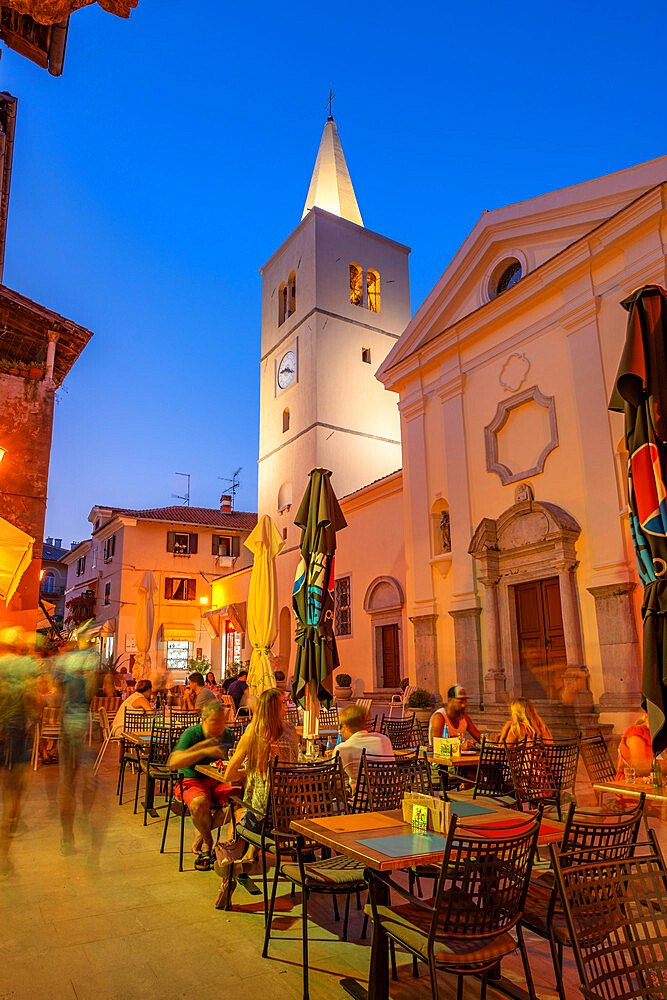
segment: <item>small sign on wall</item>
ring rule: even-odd
[[[125,640],[125,651],[129,653],[136,653],[137,651],[135,640],[135,634],[130,633],[126,633]]]

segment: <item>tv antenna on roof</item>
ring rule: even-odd
[[[190,480],[191,478],[190,474],[187,474],[176,472],[175,475],[183,477],[187,479],[187,485],[185,495],[171,494],[172,498],[178,499],[183,501],[186,506],[190,506]]]
[[[228,492],[231,497],[231,506],[233,511],[235,507],[235,499],[236,493],[240,487],[239,475],[242,470],[242,467],[240,467],[234,471],[231,478],[222,477],[218,477],[219,480],[230,484]]]

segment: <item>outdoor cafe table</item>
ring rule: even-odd
[[[400,810],[385,812],[355,814],[317,819],[292,821],[291,827],[294,832],[361,863],[367,869],[379,872],[389,872],[417,865],[441,864],[445,852],[392,857],[359,842],[370,838],[394,837],[413,833],[412,825],[404,822]],[[355,980],[346,978],[340,982],[346,992],[358,1000],[389,1000],[388,963],[388,939],[374,924],[372,937],[368,991]],[[528,820],[529,814],[497,806],[486,799],[483,806],[491,812],[461,820],[458,825],[464,831],[468,826],[467,836],[485,836],[479,831],[485,824],[524,819]],[[488,979],[492,988],[515,1000],[526,1000],[528,993],[519,986],[503,977]],[[565,824],[550,820],[543,822],[538,839],[538,846],[561,841]],[[380,879],[376,884],[378,905],[388,905],[388,889]],[[455,802],[458,798],[451,794],[450,799]]]
[[[667,787],[657,788],[650,784],[646,784],[640,779],[635,783],[631,783],[621,780],[616,780],[594,783],[593,788],[597,791],[619,794],[637,798],[644,792],[647,801],[656,801],[662,803],[667,803]]]

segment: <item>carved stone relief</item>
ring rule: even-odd
[[[536,385],[499,403],[494,418],[485,428],[485,440],[487,471],[497,474],[504,485],[542,473],[548,456],[559,444],[554,397],[548,397],[541,393]]]

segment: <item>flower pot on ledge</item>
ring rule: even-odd
[[[351,685],[343,687],[336,685],[334,693],[337,701],[344,701],[351,700],[353,690]]]
[[[28,373],[28,374],[31,379],[40,380],[43,378],[44,373],[42,367],[30,367]]]

